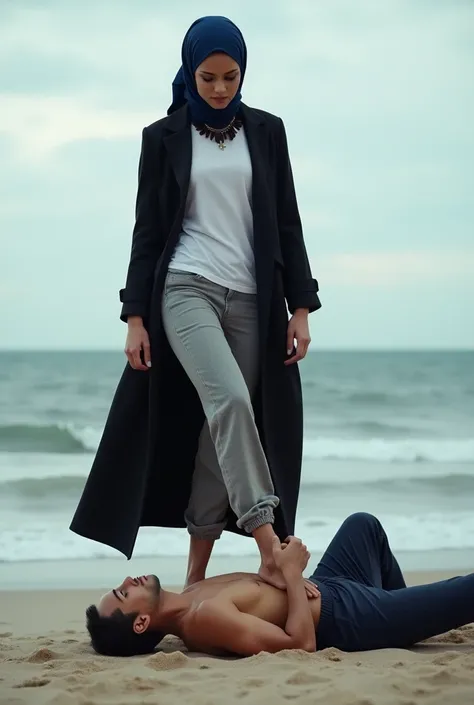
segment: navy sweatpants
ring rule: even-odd
[[[310,579],[318,585],[321,593],[321,615],[316,635],[317,650],[333,646],[345,651],[355,651],[394,647],[405,648],[427,638],[474,621],[474,573],[422,586],[407,587],[398,564],[391,550],[384,529],[373,515],[357,512],[346,519],[335,536]]]

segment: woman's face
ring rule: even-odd
[[[217,53],[209,56],[200,64],[195,73],[196,84],[198,93],[208,104],[217,109],[222,109],[226,107],[237,93],[240,82],[240,69],[238,64],[229,56],[223,53]]]

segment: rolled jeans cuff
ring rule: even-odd
[[[244,529],[247,533],[251,533],[261,526],[274,523],[274,516],[273,507],[267,506],[268,507],[260,508],[256,513],[252,510],[237,521],[237,526]]]
[[[190,535],[202,540],[218,540],[226,526],[227,522],[226,521],[207,525],[199,526],[195,524],[186,516],[185,517],[188,532]]]

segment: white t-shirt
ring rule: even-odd
[[[225,141],[226,148],[221,150],[216,143],[202,135],[192,125],[192,163],[189,189],[180,238],[171,259],[169,268],[199,274],[220,285],[240,292],[252,294],[256,292],[255,267],[253,244],[253,219],[251,198],[252,190],[252,170],[249,152],[243,126],[233,139]]]

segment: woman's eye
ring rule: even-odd
[[[202,77],[202,80],[207,83],[213,82],[212,81],[213,79],[212,78],[208,78]]]
[[[235,80],[237,76],[234,76],[230,77],[226,77],[226,80],[231,82]]]

